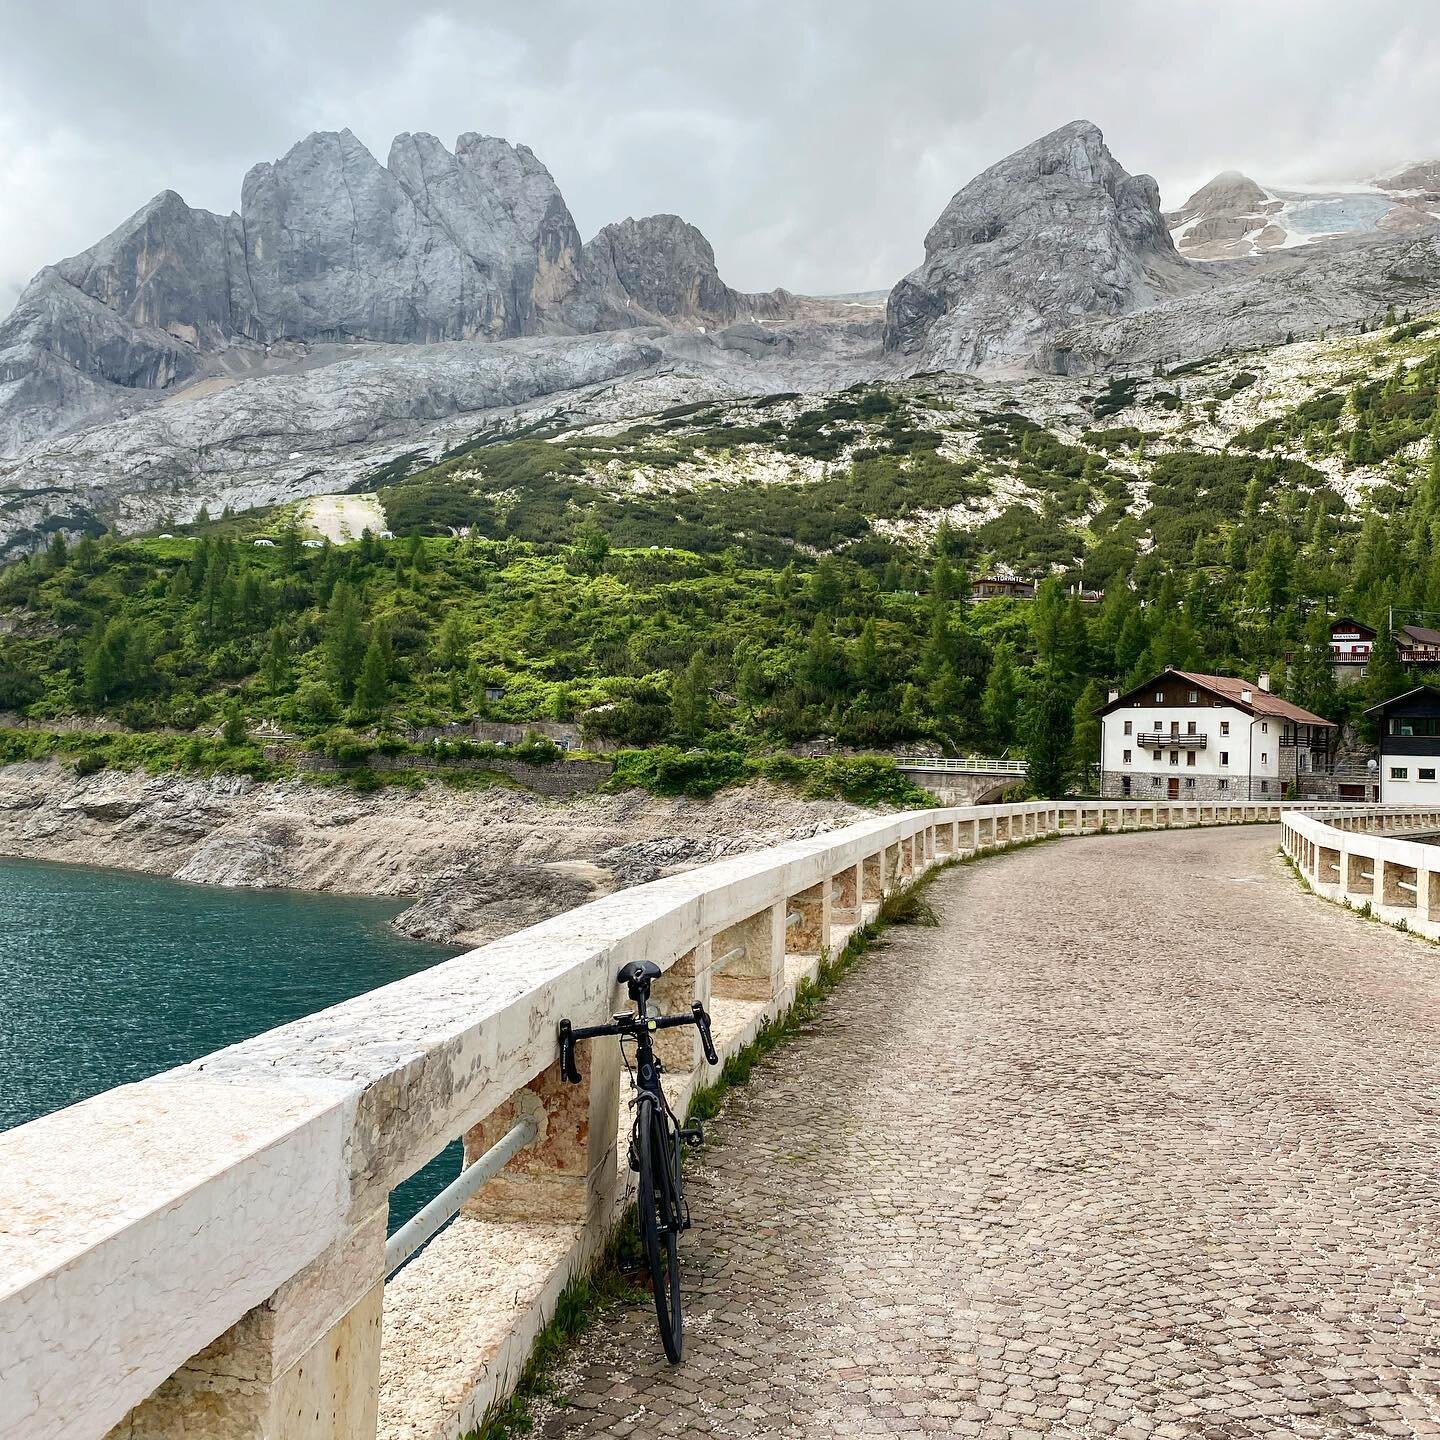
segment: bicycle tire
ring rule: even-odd
[[[678,1235],[680,1218],[679,1171],[679,1137],[671,1132],[666,1117],[651,1096],[640,1097],[635,1126],[638,1179],[638,1209],[639,1229],[651,1276],[657,1323],[664,1351],[671,1363],[680,1363],[683,1347],[683,1316],[678,1253]]]

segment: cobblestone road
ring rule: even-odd
[[[685,1365],[664,1365],[648,1310],[614,1314],[587,1335],[561,1383],[569,1405],[540,1417],[546,1436],[630,1435],[1299,1436],[1440,1435],[1440,951],[1305,895],[1276,860],[1277,830],[1269,827],[1069,840],[994,858],[942,875],[930,891],[944,928],[896,930],[826,1004],[821,1024],[784,1051],[731,1103],[692,1190],[697,1226],[685,1239],[689,1316]]]

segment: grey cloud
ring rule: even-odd
[[[282,152],[310,129],[351,127],[383,160],[394,132],[427,129],[447,141],[474,129],[528,143],[553,171],[584,236],[623,216],[678,211],[708,234],[725,278],[743,289],[850,290],[886,287],[917,262],[924,233],[953,192],[980,169],[1051,128],[1082,115],[1098,123],[1124,166],[1153,173],[1174,204],[1220,168],[1244,168],[1263,180],[1342,178],[1439,151],[1440,41],[1423,7],[1383,0],[1361,7],[1339,0],[1147,4],[1147,0],[1015,0],[1003,5],[922,0],[798,0],[780,5],[751,0],[685,6],[630,0],[400,6],[379,1],[250,0],[244,5],[0,1],[0,311],[39,266],[88,245],[163,187],[220,212],[234,208],[245,168]]]

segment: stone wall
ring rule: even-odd
[[[442,759],[425,756],[372,754],[361,766],[348,766],[330,757],[312,752],[278,746],[265,749],[266,758],[293,765],[303,773],[337,773],[348,768],[363,768],[385,773],[408,772],[439,775],[448,772],[492,772],[500,774],[539,794],[555,797],[592,793],[600,788],[613,773],[613,766],[606,761],[560,760],[550,764],[532,764],[518,760],[485,757]]]
[[[1180,794],[1170,803],[1235,803],[1276,801],[1282,798],[1285,785],[1272,777],[1265,792],[1260,789],[1262,777],[1252,778],[1242,774],[1224,777],[1201,774],[1187,775],[1180,770]],[[1103,798],[1143,801],[1163,801],[1167,799],[1169,775],[1139,772],[1131,775],[1132,788],[1128,795],[1123,791],[1123,774],[1108,770],[1102,777],[1101,794]]]

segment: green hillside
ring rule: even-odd
[[[1253,674],[1294,654],[1288,688],[1298,701],[1341,719],[1403,678],[1383,643],[1368,685],[1337,695],[1323,661],[1327,617],[1341,611],[1378,625],[1440,611],[1440,469],[1436,441],[1440,332],[1414,321],[1362,338],[1189,365],[1165,375],[991,386],[940,376],[821,397],[780,396],[682,405],[636,422],[478,436],[432,465],[404,455],[362,483],[379,492],[394,539],[308,549],[285,510],[181,527],[174,537],[61,542],[0,572],[0,707],[37,723],[98,713],[154,738],[133,750],[172,764],[215,765],[224,727],[237,764],[250,752],[244,735],[265,720],[338,752],[366,735],[473,718],[577,720],[586,736],[647,751],[701,749],[727,774],[735,760],[824,735],[861,749],[923,741],[989,752],[1024,746],[1041,790],[1079,782],[1096,739],[1089,713],[1110,683],[1128,684],[1165,665]],[[968,580],[999,565],[1043,582],[1036,601],[969,601]],[[49,744],[32,733],[7,739],[10,756]],[[1072,588],[1105,591],[1103,603],[1082,604]]]

